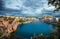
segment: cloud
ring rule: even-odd
[[[34,15],[34,9],[33,9],[30,7],[26,7],[24,6],[22,10],[22,14]]]
[[[5,7],[7,8],[16,9],[20,9],[21,8],[23,4],[22,4],[21,0],[5,0]]]
[[[42,12],[43,8],[37,8],[35,11],[36,14],[42,14]]]
[[[46,10],[50,10],[52,11],[56,8],[54,6],[50,5],[51,6],[45,5],[44,4],[44,9]]]
[[[26,7],[24,6],[22,10],[22,14],[33,15],[34,15],[42,14],[42,11],[43,9],[39,7],[35,9],[30,7]]]
[[[17,14],[16,12],[16,15],[22,14],[23,15],[30,15],[37,16],[43,14],[48,14],[46,15],[50,14],[50,15],[54,12],[49,12],[52,11],[55,9],[54,6],[48,6],[47,2],[48,4],[47,0],[5,0],[6,4],[5,3],[6,8],[17,9],[18,10],[22,10]],[[9,13],[12,15],[13,15],[13,13]],[[20,12],[21,12],[21,13],[20,14]],[[8,15],[8,14],[7,13],[7,15]]]

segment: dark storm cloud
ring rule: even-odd
[[[0,0],[0,10],[3,10],[4,8],[4,0]]]
[[[16,16],[14,15],[18,16],[22,15],[26,16],[30,15],[28,16],[35,16],[48,15],[60,15],[57,13],[60,13],[60,12],[55,12],[58,14],[56,14],[53,12],[54,8],[54,6],[50,6],[50,8],[47,3],[47,0],[3,0],[5,1],[0,0],[0,10],[2,10],[3,8],[6,12],[7,10],[6,14],[5,12],[0,14],[4,14],[4,13],[7,15],[12,15]],[[5,6],[5,10],[4,8],[4,4]],[[6,3],[3,3],[4,2]]]

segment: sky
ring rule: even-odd
[[[15,14],[16,15],[20,15],[21,14],[29,16],[40,16],[44,14],[45,15],[53,15],[53,10],[54,12],[55,7],[51,5],[48,5],[48,1],[46,0],[4,0],[5,2],[5,8],[13,9],[20,10],[20,12]],[[7,13],[7,15],[13,15],[13,13],[11,14],[12,13]],[[59,11],[58,13],[54,13],[55,15],[59,14]]]

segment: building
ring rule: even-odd
[[[56,17],[50,16],[42,16],[41,19],[48,20],[52,20]]]
[[[60,22],[60,17],[56,17],[56,22]]]

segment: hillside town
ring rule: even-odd
[[[60,18],[59,17],[49,16],[43,16],[39,19],[42,21],[46,23],[56,24],[56,23],[60,22]]]

